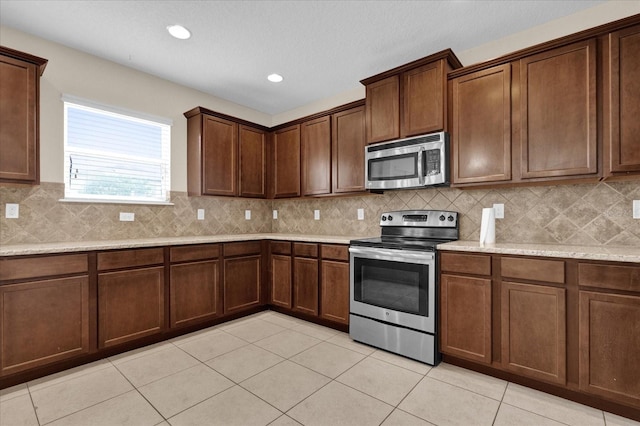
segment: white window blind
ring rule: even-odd
[[[162,118],[154,118],[141,114],[63,96],[64,105],[65,123],[64,137],[65,141],[65,200],[116,202],[165,203],[169,201],[170,177],[170,121]]]

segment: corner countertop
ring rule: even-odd
[[[453,242],[440,244],[436,248],[443,251],[475,252],[501,254],[532,256],[551,257],[620,262],[625,262],[640,263],[640,248],[636,247],[608,246],[592,246],[545,244],[507,243],[498,243],[487,245],[481,245],[476,241],[464,241],[461,240]]]
[[[341,244],[349,244],[350,240],[363,237],[349,236],[317,235],[300,234],[262,233],[258,234],[233,234],[202,236],[168,237],[120,240],[85,241],[4,245],[0,246],[0,256],[9,256],[62,253],[117,249],[194,244],[219,243],[258,240],[280,240],[318,243]]]

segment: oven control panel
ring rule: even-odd
[[[458,220],[458,212],[430,210],[406,210],[402,211],[385,212],[381,215],[380,226],[413,227],[436,227],[456,228]]]

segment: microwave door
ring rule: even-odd
[[[382,153],[368,158],[366,166],[367,182],[368,189],[392,189],[419,186],[422,179],[420,178],[423,168],[420,150],[403,150],[403,152],[394,152],[392,156],[387,153]]]

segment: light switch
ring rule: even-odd
[[[131,212],[120,212],[119,216],[119,220],[122,221],[129,221],[133,222],[135,219],[135,214]]]
[[[314,220],[320,220],[320,210],[314,210]]]
[[[636,219],[640,219],[640,200],[633,200],[633,218]]]
[[[205,210],[203,209],[197,209],[197,219],[200,220],[204,220],[205,218]]]
[[[278,219],[278,212],[277,210],[273,210],[273,219],[276,220]]]
[[[19,204],[11,203],[7,203],[5,209],[5,217],[13,219],[14,218],[19,218]]]
[[[364,210],[363,208],[359,208],[358,210],[357,208],[357,219],[360,220],[364,220]]]
[[[503,219],[504,217],[504,204],[500,203],[501,204],[493,204],[494,212],[496,220],[497,219]]]
[[[245,220],[251,220],[251,210],[245,210]]]

